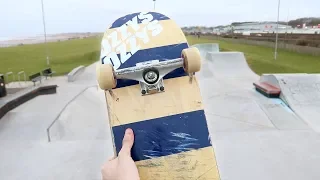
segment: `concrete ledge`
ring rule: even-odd
[[[85,66],[78,66],[78,67],[73,69],[68,75],[68,82],[74,82],[79,74],[85,69]]]
[[[37,96],[42,95],[55,94],[56,92],[57,85],[49,85],[47,86],[41,86],[36,88],[32,88],[22,93],[17,93],[17,95],[9,97],[8,98],[4,97],[0,102],[0,119],[7,113],[13,109],[26,102],[36,97]]]

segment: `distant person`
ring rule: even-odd
[[[103,165],[102,170],[101,169],[102,173],[103,180],[140,180],[137,167],[136,166],[131,156],[131,149],[133,145],[134,141],[134,134],[132,129],[126,129],[124,137],[122,143],[122,147],[118,155],[118,157],[115,157],[111,159]]]
[[[200,33],[196,34],[198,35],[198,40],[200,37]]]

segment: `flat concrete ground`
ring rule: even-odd
[[[197,75],[204,104],[213,146],[215,150],[220,175],[222,180],[281,180],[285,179],[298,180],[303,179],[307,180],[320,179],[320,174],[317,169],[320,165],[320,136],[305,121],[298,116],[281,99],[269,99],[256,92],[253,88],[252,83],[259,80],[259,76],[255,75],[248,67],[242,53],[214,53],[208,56],[203,49],[203,68]],[[103,92],[97,88],[95,77],[95,65],[90,65],[74,83],[67,83],[67,77],[56,77],[46,82],[59,85],[58,93],[54,95],[40,96],[22,105],[8,113],[0,122],[0,179],[12,180],[25,179],[63,179],[92,180],[101,179],[100,168],[103,163],[113,155],[112,142]],[[56,118],[57,120],[49,131],[52,142],[48,143],[47,128]]]

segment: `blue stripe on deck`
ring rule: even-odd
[[[122,146],[122,141],[126,128],[132,128],[135,135],[135,141],[131,153],[134,161],[139,161],[174,154],[211,146],[209,139],[209,135],[205,115],[203,110],[190,112],[158,118],[119,126],[113,127],[114,141],[118,154]]]
[[[127,68],[136,66],[137,63],[142,62],[153,60],[165,61],[165,60],[169,59],[173,59],[181,57],[181,53],[183,49],[185,49],[189,47],[187,43],[180,43],[182,44],[178,44],[172,45],[159,47],[141,50],[140,50],[133,55],[124,63],[120,65],[119,69]],[[179,68],[168,74],[163,78],[166,79],[173,78],[175,77],[179,77],[187,75],[184,71],[183,68]],[[137,81],[120,79],[118,80],[117,81],[117,87],[115,88],[119,88],[137,84],[139,83]],[[102,58],[102,62],[104,65],[104,61],[108,61],[108,60],[104,58],[106,57]],[[118,58],[120,59],[120,54],[118,54]]]
[[[135,13],[127,15],[118,19],[114,22],[110,28],[110,29],[112,28],[116,28],[121,26],[131,20],[136,16],[138,16],[141,12],[137,13]],[[150,13],[153,17],[153,20],[157,20],[161,21],[162,20],[166,20],[170,19],[170,18],[162,14],[154,12],[148,12],[149,15]],[[138,24],[142,23],[142,20],[138,18]]]

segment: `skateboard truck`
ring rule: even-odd
[[[196,74],[194,73],[189,73],[189,83],[192,84],[194,75]]]
[[[144,95],[148,94],[152,91],[163,92],[164,90],[164,85],[162,77],[159,81],[159,71],[155,68],[149,68],[151,69],[147,69],[143,72],[143,76],[144,82],[139,81],[140,86],[141,90],[141,94]],[[145,83],[146,82],[148,83]]]
[[[157,60],[154,60],[138,63],[134,67],[130,67],[122,69],[115,70],[112,64],[101,64],[97,66],[97,77],[100,88],[104,90],[110,90],[116,87],[117,79],[125,79],[134,80],[139,82],[142,95],[146,95],[154,91],[161,92],[165,91],[163,77],[174,70],[178,68],[183,67],[185,72],[189,74],[189,80],[191,84],[195,72],[199,71],[201,67],[201,59],[200,54],[197,48],[189,48],[182,51],[182,58],[170,59],[165,59],[161,61]]]
[[[163,77],[172,71],[180,67],[183,67],[183,60],[182,58],[178,58],[176,59],[168,60],[164,61],[154,60],[149,61],[140,63],[137,63],[135,67],[133,67],[117,70],[115,72],[115,77],[118,79],[129,79],[139,81],[140,86],[142,95],[146,95],[150,93],[152,91],[162,92],[165,90],[163,81]]]

